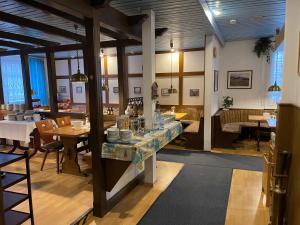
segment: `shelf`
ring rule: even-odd
[[[3,195],[4,211],[7,211],[11,209],[19,204],[24,201],[28,199],[28,195],[27,194],[11,192],[9,191],[5,191],[4,190]]]
[[[25,155],[23,154],[18,154],[4,153],[0,153],[0,168],[12,163],[20,160],[25,158]]]
[[[0,180],[2,180],[2,184],[1,184],[3,189],[5,189],[17,183],[22,181],[27,178],[27,175],[26,174],[22,174],[9,172],[1,171],[6,173],[6,175]]]
[[[28,213],[18,211],[10,210],[5,213],[5,224],[8,225],[19,225],[26,221],[26,220],[30,218],[30,214]]]

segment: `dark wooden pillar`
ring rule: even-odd
[[[4,104],[4,100],[3,87],[2,75],[1,62],[1,56],[0,58],[0,104]]]
[[[32,96],[30,80],[29,63],[28,54],[26,54],[23,52],[22,51],[20,56],[21,58],[22,73],[23,81],[24,93],[25,101],[25,105],[26,109],[32,109]]]
[[[126,60],[125,47],[120,40],[117,40],[117,51],[118,71],[118,76],[119,96],[119,111],[120,115],[124,113],[126,109],[128,102],[129,95],[128,90],[128,77],[127,64]]]
[[[179,54],[179,105],[182,105],[183,103],[183,73],[184,71],[183,66],[184,62],[183,59],[184,61],[183,53],[184,55],[183,51],[180,51]],[[173,54],[172,52],[171,54]]]
[[[107,209],[106,193],[105,186],[104,163],[101,157],[101,147],[104,140],[103,115],[102,96],[102,89],[101,68],[99,52],[100,52],[100,23],[95,19],[87,18],[85,19],[86,39],[84,51],[84,59],[86,67],[85,70],[88,76],[89,96],[89,108],[91,129],[89,138],[89,142],[90,148],[92,152],[92,162],[93,184],[93,194],[94,200],[93,204],[94,208],[94,216],[102,217],[106,213]]]
[[[48,52],[46,53],[47,65],[48,78],[49,92],[50,108],[52,116],[55,118],[58,112],[57,93],[56,75],[55,62],[54,53],[52,52]]]

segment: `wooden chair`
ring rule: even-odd
[[[59,173],[59,151],[63,149],[63,145],[60,141],[54,140],[54,139],[53,135],[51,135],[45,134],[45,131],[48,131],[53,129],[53,125],[51,120],[45,120],[34,123],[36,124],[36,128],[33,133],[33,137],[34,135],[33,141],[34,147],[36,151],[38,150],[45,153],[41,167],[41,171],[42,171],[46,160],[49,153],[53,152],[57,152],[56,153],[57,173]],[[43,141],[43,145],[41,144],[41,140]]]

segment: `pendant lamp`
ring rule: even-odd
[[[268,88],[268,92],[279,92],[281,91],[281,87],[277,84],[277,77],[278,67],[277,69],[278,63],[278,51],[276,54],[276,60],[275,75],[275,81],[273,85],[272,85]]]
[[[88,82],[88,78],[85,74],[81,73],[79,63],[79,58],[78,49],[76,50],[77,60],[77,65],[78,65],[77,69],[77,73],[73,74],[71,78],[71,82],[81,82],[86,83]],[[77,35],[78,25],[74,24],[74,27]]]
[[[173,45],[173,41],[171,39],[170,43],[171,59],[171,85],[169,89],[168,88],[168,93],[170,94],[174,94],[178,93],[177,88],[176,90],[173,86],[173,73],[172,68],[173,70],[172,66],[173,62],[173,53],[175,50]]]

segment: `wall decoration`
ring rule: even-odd
[[[299,33],[299,47],[298,60],[298,75],[300,75],[300,31]]]
[[[134,94],[141,94],[141,87],[134,87]]]
[[[114,94],[119,93],[119,87],[113,87],[113,93],[116,93]]]
[[[169,89],[170,88],[162,88],[161,91],[161,96],[170,96]]]
[[[218,90],[218,83],[219,71],[215,70],[214,71],[214,92],[217,92]]]
[[[200,95],[199,92],[200,94],[200,90],[198,89],[190,89],[190,96],[192,97],[196,97]]]
[[[58,91],[60,94],[66,94],[67,92],[67,87],[65,86],[59,86]]]
[[[82,87],[78,86],[77,88],[76,86],[76,92],[77,94],[81,94],[82,92]]]
[[[217,58],[217,48],[215,46],[213,49],[213,57],[216,58]]]
[[[251,70],[245,70],[241,71],[228,71],[227,76],[227,89],[252,89],[252,77],[253,71]]]

